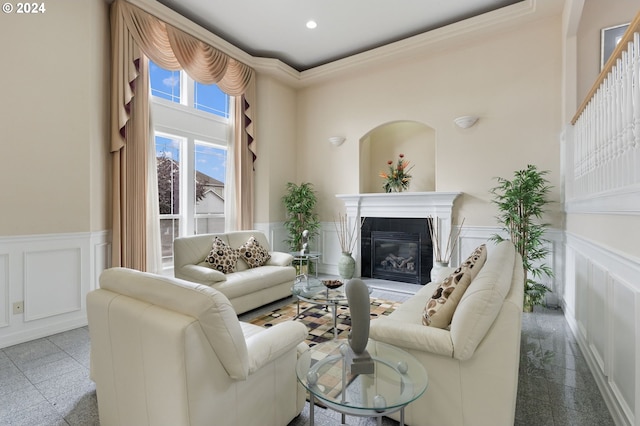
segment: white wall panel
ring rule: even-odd
[[[569,318],[575,318],[576,282],[576,270],[575,266],[576,262],[576,254],[574,250],[569,247],[567,247],[565,251],[565,260],[566,268],[564,272],[564,281],[563,304],[565,315]]]
[[[636,279],[640,274],[640,259],[636,259],[567,232],[567,251],[566,282],[563,304],[565,315],[574,333],[594,377],[599,384],[604,397],[617,424],[626,425],[638,425],[640,419],[637,414],[640,398],[640,326],[640,282]]]
[[[81,310],[81,286],[82,264],[81,248],[75,248],[41,251],[35,251],[25,252],[25,269],[24,279],[25,310],[24,317],[25,321],[32,321],[52,316]]]
[[[9,287],[9,254],[0,254],[0,294],[2,298],[0,300],[0,328],[9,326],[9,316],[12,311],[12,307],[10,302]]]
[[[0,348],[9,346],[86,325],[86,296],[89,291],[97,287],[97,276],[110,264],[109,255],[109,233],[104,232],[1,237],[0,244],[4,253],[0,253],[0,324],[9,318],[8,324],[0,328]],[[24,313],[13,315],[12,304],[20,301],[24,302]]]
[[[90,286],[89,291],[96,289],[99,285],[99,277],[101,272],[111,266],[111,243],[102,243],[100,242],[94,245],[94,258],[95,260],[93,264],[93,278],[89,284]]]
[[[611,341],[612,355],[609,380],[612,388],[628,418],[633,419],[636,395],[638,391],[637,376],[638,366],[636,346],[640,337],[636,321],[639,295],[638,291],[633,289],[627,282],[616,277],[612,277],[612,309],[610,314],[611,320]]]
[[[337,232],[333,223],[323,223],[321,225],[319,242],[320,240],[320,245],[319,249],[323,254],[321,257],[321,262],[324,267],[324,270],[329,270],[334,271],[337,275],[337,266],[342,252]],[[357,264],[355,274],[358,278],[360,275],[361,268],[359,264]]]
[[[607,312],[611,309],[608,307],[607,290],[607,273],[601,266],[591,263],[589,270],[589,290],[587,293],[588,336],[589,348],[596,360],[602,373],[604,374],[605,353],[607,345]]]
[[[576,289],[575,302],[575,321],[577,324],[582,339],[587,340],[588,320],[588,304],[589,270],[589,262],[583,255],[577,254],[575,258],[575,277],[576,281],[575,285]]]

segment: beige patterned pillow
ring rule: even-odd
[[[423,311],[422,323],[425,325],[440,328],[445,328],[449,326],[456,308],[464,293],[470,284],[484,264],[487,256],[486,245],[483,244],[475,249],[471,255],[450,275],[441,283],[428,301]]]
[[[213,243],[211,251],[205,260],[209,265],[211,267],[225,274],[234,272],[235,270],[238,257],[238,252],[234,249],[230,247],[222,240],[216,236]]]
[[[268,250],[261,246],[257,240],[252,235],[248,241],[244,244],[238,249],[239,257],[245,261],[251,269],[252,268],[263,266],[271,257]]]

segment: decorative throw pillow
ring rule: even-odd
[[[257,240],[252,235],[248,241],[244,244],[238,249],[238,253],[241,259],[243,259],[251,269],[256,267],[263,266],[271,257],[267,249],[261,246]]]
[[[229,246],[222,240],[217,235],[214,239],[211,251],[205,260],[211,267],[225,274],[234,272],[235,270],[238,257],[238,252]]]
[[[425,325],[440,328],[444,328],[448,327],[458,304],[467,288],[478,273],[484,264],[487,256],[486,249],[486,245],[483,244],[475,249],[471,255],[452,273],[441,283],[428,301],[423,311],[422,323]]]

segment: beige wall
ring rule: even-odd
[[[46,3],[46,13],[36,15],[2,14],[0,28],[0,37],[3,41],[1,79],[3,83],[3,101],[0,105],[0,138],[6,153],[0,157],[0,178],[3,183],[0,194],[4,206],[0,226],[0,236],[80,232],[106,229],[106,156],[105,158],[107,106],[106,85],[108,74],[105,70],[108,41],[106,4],[101,0],[82,1],[59,0]]]
[[[600,73],[601,49],[601,29],[628,23],[632,21],[636,13],[640,12],[640,3],[636,0],[585,0],[577,35],[577,53],[578,71],[577,86],[578,106],[582,102]]]
[[[284,208],[280,199],[284,194],[287,181],[296,182],[296,161],[297,147],[300,143],[295,137],[296,102],[295,91],[272,78],[264,75],[258,75],[257,82],[257,93],[258,105],[256,130],[258,143],[257,158],[255,165],[255,201],[254,222],[261,223],[283,221],[285,217]]]
[[[524,168],[529,162],[552,172],[549,177],[554,187],[552,198],[559,201],[559,148],[561,92],[561,20],[559,16],[525,24],[507,32],[477,38],[462,47],[421,57],[416,56],[407,62],[367,69],[366,73],[306,88],[300,91],[298,99],[298,128],[297,139],[305,143],[299,147],[298,175],[301,180],[313,182],[319,192],[321,220],[329,220],[344,207],[334,194],[359,192],[359,140],[371,130],[382,124],[399,120],[417,121],[434,129],[436,137],[435,188],[440,191],[463,191],[465,195],[460,205],[459,214],[465,217],[468,225],[495,226],[495,211],[490,202],[489,190],[495,183],[494,176],[510,177],[515,169]],[[454,127],[453,120],[456,116],[478,114],[481,120],[473,127],[465,130]],[[348,140],[340,147],[332,146],[325,140],[335,134],[343,134]],[[550,223],[557,227],[563,226],[557,203]]]

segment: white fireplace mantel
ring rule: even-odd
[[[377,193],[355,194],[340,194],[335,196],[345,202],[346,212],[349,217],[386,217],[409,218],[425,218],[446,215],[451,216],[455,200],[463,193],[460,192],[402,192],[398,193]]]
[[[453,219],[453,211],[454,203],[463,192],[402,192],[400,193],[340,194],[335,196],[344,202],[349,225],[361,223],[363,218],[372,217],[407,218],[433,218],[437,224],[440,241],[440,247],[445,247],[451,231]],[[358,264],[358,271],[360,263],[360,237],[358,234],[358,242],[354,256]]]

